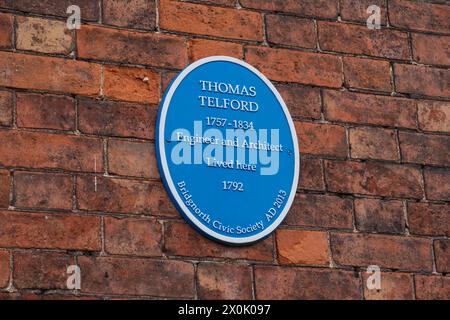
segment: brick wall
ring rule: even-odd
[[[225,298],[266,299],[278,298],[413,299],[450,299],[450,7],[446,1],[366,0],[208,0],[186,1],[164,0],[0,0],[0,298],[50,299],[55,298]],[[240,248],[224,247],[203,238],[185,223],[169,201],[157,171],[154,148],[155,120],[159,101],[171,78],[189,63],[203,57],[220,54],[245,59],[274,81],[285,99],[295,121],[302,152],[301,180],[296,200],[285,222],[274,235],[253,246]],[[66,289],[66,267],[78,263],[82,274],[82,290],[74,291]],[[80,5],[83,22],[81,30],[68,31],[66,8],[72,4]],[[366,8],[373,3],[382,8],[382,30],[368,30]],[[382,290],[367,290],[368,265],[378,265],[382,271]]]

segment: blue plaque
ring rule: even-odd
[[[187,67],[174,79],[161,102],[157,125],[156,150],[159,167],[163,181],[172,200],[185,219],[202,234],[219,242],[234,245],[246,245],[267,237],[279,226],[287,214],[295,196],[298,182],[300,157],[296,133],[290,114],[280,94],[269,80],[255,68],[238,59],[222,56],[216,56],[200,60]]]

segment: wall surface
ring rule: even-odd
[[[349,299],[450,299],[450,6],[446,1],[366,0],[210,0],[186,1],[164,0],[0,0],[0,299],[102,298]],[[155,126],[159,100],[171,79],[189,63],[209,55],[227,55],[243,59],[258,68],[275,83],[285,99],[295,121],[302,154],[301,180],[293,207],[283,225],[272,236],[255,245],[241,248],[226,247],[205,239],[188,226],[170,203],[157,171],[154,148]],[[81,29],[71,31],[66,28],[67,6],[79,5],[83,21]],[[366,285],[368,265],[378,265],[382,271],[382,290],[369,290]],[[366,25],[368,5],[380,5],[383,27],[372,31]],[[77,264],[81,270],[81,290],[68,290],[66,268]]]

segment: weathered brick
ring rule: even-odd
[[[8,251],[4,250],[0,250],[0,288],[4,288],[8,286],[10,277],[10,254]]]
[[[450,273],[450,240],[446,239],[441,239],[439,240],[435,240],[434,243],[434,249],[436,260],[436,268],[438,272],[446,273]]]
[[[379,125],[395,127],[416,128],[416,104],[414,100],[382,96],[370,95],[338,91],[330,91],[328,90],[323,92],[325,118],[332,121],[336,121]]]
[[[307,52],[303,52],[285,49],[280,49],[257,47],[247,47],[246,60],[262,72],[269,78],[275,81],[300,83],[331,87],[341,87],[342,83],[342,64],[340,58],[332,55]]]
[[[17,17],[16,38],[16,49],[25,50],[56,54],[63,54],[67,55],[72,51],[73,47],[72,31],[67,29],[66,24],[64,21],[51,20],[32,17]]]
[[[347,156],[348,148],[345,128],[339,125],[321,124],[306,122],[301,122],[295,121],[294,123],[296,128],[297,134],[301,148],[303,154],[309,154],[340,157],[344,158]]]
[[[352,272],[333,270],[327,270],[300,268],[287,268],[271,266],[256,266],[255,271],[256,299],[264,300],[281,300],[285,299],[306,300],[316,300],[327,299],[340,300],[361,299],[360,286],[360,278]]]
[[[0,208],[8,208],[9,204],[10,192],[10,183],[9,172],[6,170],[0,170]]]
[[[47,214],[0,211],[0,218],[2,222],[0,226],[0,246],[5,247],[61,249],[72,250],[78,250],[101,251],[100,224],[100,219],[97,217],[60,214]]]
[[[391,25],[398,27],[422,31],[438,32],[449,33],[450,27],[450,7],[447,5],[433,4],[420,1],[392,0],[389,3],[389,16]]]
[[[106,217],[104,222],[105,236],[105,250],[110,254],[145,256],[161,256],[162,234],[162,226],[156,219],[136,218],[129,218],[123,219]]]
[[[175,36],[152,33],[144,33],[113,29],[87,25],[77,31],[77,47],[79,57],[99,60],[164,67],[179,68],[184,68],[188,61],[187,56],[187,47],[184,38]]]
[[[13,36],[13,16],[8,14],[1,13],[0,16],[0,30],[2,30],[1,34],[0,35],[0,48],[4,49],[8,49],[12,48]]]
[[[231,42],[220,41],[204,39],[190,39],[189,42],[189,61],[193,62],[206,57],[213,56],[230,56],[239,59],[243,59],[243,45]]]
[[[105,101],[90,99],[80,99],[78,107],[79,126],[79,130],[84,133],[100,135],[112,136],[131,137],[149,139],[154,138],[155,131],[154,127],[156,122],[156,108],[152,108],[146,105],[131,103],[109,101]]]
[[[78,206],[81,210],[137,214],[147,214],[159,216],[171,216],[178,215],[169,198],[161,183],[99,177],[97,177],[97,184],[95,184],[95,178],[87,176],[79,176],[77,179],[77,194]]]
[[[320,90],[317,88],[308,87],[304,86],[292,85],[279,84],[275,86],[282,96],[290,112],[292,117],[302,117],[309,118],[320,119],[321,115],[321,109]]]
[[[446,204],[417,203],[416,203],[408,203],[407,209],[408,211],[408,215],[409,229],[411,234],[431,236],[450,236],[450,205]]]
[[[266,15],[266,29],[268,42],[275,44],[293,46],[307,48],[317,48],[317,40],[315,26],[313,20],[301,19],[292,16],[270,15]]]
[[[341,234],[335,233],[330,236],[332,256],[335,262],[340,265],[361,266],[377,265],[384,268],[418,271],[432,271],[432,263],[431,244],[428,239],[409,237],[391,236],[368,234]]]
[[[0,127],[3,126],[10,126],[12,125],[13,115],[13,95],[11,92],[5,91],[0,91]]]
[[[450,57],[448,44],[450,41],[450,37],[446,36],[439,36],[420,34],[412,34],[412,47],[414,60],[418,62],[427,64],[446,65],[450,65]]]
[[[149,178],[160,178],[156,160],[155,145],[150,143],[134,142],[119,140],[109,140],[108,145],[108,164],[109,172],[113,174]]]
[[[100,66],[95,64],[79,61],[57,58],[22,54],[18,53],[0,52],[0,74],[5,75],[0,78],[0,86],[12,87],[26,89],[31,89],[87,95],[98,95],[100,88]]]
[[[366,300],[414,300],[414,295],[413,280],[410,274],[387,272],[381,272],[381,289],[369,289],[366,284],[371,274],[363,272],[363,278],[364,296]]]
[[[363,159],[369,159],[394,160],[399,160],[399,155],[398,151],[396,134],[394,130],[368,127],[358,127],[354,128],[350,128],[349,131],[350,153],[352,158]]]
[[[159,297],[188,298],[194,298],[194,268],[192,263],[180,261],[173,261],[167,260],[159,261],[143,259],[111,258],[107,257],[78,257],[78,265],[83,272],[81,274],[82,292],[90,293],[105,294],[145,295]]]
[[[344,57],[343,60],[345,83],[347,87],[355,88],[390,92],[392,91],[390,73],[390,63],[387,61],[350,57]]]
[[[67,271],[68,266],[75,265],[75,259],[69,255],[58,253],[25,253],[17,252],[13,254],[14,264],[14,271],[13,276],[14,282],[14,286],[19,289],[60,289],[62,290],[67,289],[66,283],[68,278]]]
[[[20,292],[16,291],[14,292],[0,292],[0,300],[17,300],[21,301],[23,300],[42,301],[65,300],[100,300],[101,298],[93,296],[83,295],[74,295],[69,291],[66,293],[58,293],[58,294],[39,291],[39,293],[32,293],[24,291]]]
[[[421,199],[423,196],[423,192],[421,184],[421,174],[419,170],[414,167],[395,164],[350,162],[340,161],[325,161],[325,170],[329,191],[339,192],[394,197],[408,197]]]
[[[293,0],[241,0],[240,4],[244,7],[263,10],[278,11],[295,14],[303,16],[319,17],[324,18],[333,18],[337,17],[337,0],[305,0],[301,1]]]
[[[236,300],[252,300],[252,282],[251,269],[245,265],[229,264],[207,263],[200,263],[197,270],[198,284],[197,283],[198,297],[200,299],[215,300]]]
[[[236,5],[236,0],[194,0],[193,2],[205,3],[212,4],[216,4],[226,6],[235,7]]]
[[[271,237],[268,238],[250,247],[230,247],[212,241],[206,238],[201,235],[187,224],[183,222],[170,221],[165,226],[165,237],[164,254],[171,256],[204,257],[217,257],[231,259],[240,259],[260,261],[272,261],[273,257],[273,242]]]
[[[446,276],[433,276],[419,275],[415,275],[416,299],[423,300],[450,300],[450,277]]]
[[[450,102],[428,101],[418,101],[418,115],[419,127],[423,130],[428,131],[445,132],[450,133]]]
[[[14,172],[14,204],[16,207],[29,208],[52,209],[63,209],[68,210],[72,209],[72,185],[73,183],[71,175],[59,174],[42,173]]]
[[[373,56],[395,59],[403,59],[405,60],[409,58],[408,39],[407,33],[388,29],[372,30],[366,26],[362,26],[337,22],[331,22],[319,21],[318,24],[320,48],[324,50]]]
[[[359,231],[383,233],[405,233],[405,223],[406,225],[403,203],[396,200],[386,201],[375,199],[355,199],[355,218],[356,227]]]
[[[385,0],[340,0],[340,15],[343,20],[348,21],[364,22],[365,23],[372,14],[367,12],[369,6],[374,5],[380,7],[381,19],[381,24],[386,26],[387,16],[387,6]]]
[[[450,170],[430,169],[424,170],[425,186],[427,199],[432,200],[439,200],[450,201]]]
[[[156,23],[156,9],[155,0],[130,0],[126,1],[120,0],[104,0],[102,3],[103,23],[106,24],[122,27],[126,27],[152,30],[155,29]]]
[[[297,195],[297,196],[289,213],[283,223],[286,225],[297,226],[303,226],[327,228],[342,229],[353,229],[352,206],[352,202],[350,199],[346,199],[334,196],[310,194]]]
[[[437,165],[446,166],[450,166],[450,137],[446,136],[431,135],[427,135],[416,133],[404,132],[400,132],[399,135],[400,148],[403,161],[413,163]]]
[[[276,233],[276,238],[278,257],[278,261],[282,264],[292,264],[315,265],[328,265],[330,261],[329,257],[328,246],[327,233],[320,231],[297,230],[279,229]]]
[[[170,71],[166,71],[161,74],[161,88],[162,92],[165,92],[169,86],[179,73],[177,72]]]
[[[261,14],[252,11],[210,6],[188,3],[172,0],[160,0],[159,5],[159,24],[162,29],[187,33],[199,34],[227,38],[259,41],[263,41],[263,24]]]
[[[450,88],[449,84],[450,74],[450,70],[434,68],[425,66],[410,65],[402,64],[395,64],[394,67],[395,80],[396,88],[398,92],[414,94],[420,94],[430,96],[439,96],[446,97],[450,96]]]
[[[38,132],[34,132],[0,131],[0,153],[2,156],[0,159],[0,164],[6,166],[16,166],[32,168],[53,168],[64,169],[74,171],[85,171],[94,172],[95,168],[94,159],[102,160],[103,154],[103,147],[100,139],[93,138],[81,137],[66,135],[61,135]],[[101,161],[97,161],[97,170],[103,171],[103,166]]]
[[[300,175],[299,188],[302,189],[313,190],[317,190],[321,191],[325,189],[322,165],[321,161],[318,159],[314,159],[302,158],[300,165]]]
[[[75,110],[75,100],[67,96],[45,95],[30,93],[18,93],[16,101],[16,114],[18,127],[31,128],[42,128],[60,130],[75,130],[76,115]]]
[[[110,66],[104,66],[104,73],[103,94],[107,97],[114,99],[135,102],[157,104],[160,98],[160,92],[159,83],[160,75],[152,70],[137,68]]]

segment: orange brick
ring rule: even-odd
[[[199,59],[211,56],[219,56],[221,55],[234,57],[239,59],[243,59],[243,46],[240,44],[229,42],[211,40],[203,39],[191,39],[189,42],[189,61],[193,62]]]

